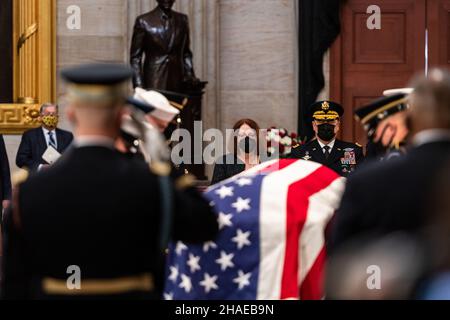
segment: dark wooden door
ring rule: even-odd
[[[440,67],[444,66],[450,68],[450,0],[427,0],[427,23],[428,35],[429,67],[441,66]]]
[[[349,0],[343,3],[342,14],[342,30],[341,34],[331,49],[330,69],[331,73],[331,99],[342,103],[345,109],[341,135],[344,140],[358,142],[362,144],[366,144],[366,134],[359,123],[354,120],[354,110],[368,102],[381,96],[384,90],[407,86],[410,80],[414,74],[425,69],[426,0]],[[368,16],[367,8],[372,5],[378,5],[381,9],[381,30],[369,30],[367,23]]]

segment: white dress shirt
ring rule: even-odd
[[[47,146],[48,148],[50,145],[50,140],[49,133],[50,131],[43,127],[42,128],[43,132]],[[54,140],[56,148],[57,148],[58,144],[57,143],[57,139],[56,130],[52,130]],[[38,171],[40,171],[43,167],[45,165],[40,164],[38,167]]]
[[[332,151],[333,150],[336,139],[333,140],[328,144],[327,145],[322,143],[319,139],[318,142],[321,148],[323,153],[325,154],[325,150],[324,147],[327,146],[330,148],[329,151],[330,155]]]

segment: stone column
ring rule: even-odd
[[[16,77],[17,85],[17,102],[29,104],[34,104],[38,102],[36,83],[37,84],[37,66],[36,59],[37,55],[36,36],[37,38],[38,25],[36,9],[36,1],[32,1],[28,3],[23,0],[19,0],[19,3],[16,7],[19,27],[18,28],[19,40],[17,46],[14,47],[14,52],[17,52],[17,71],[18,77]]]
[[[298,72],[296,67],[298,54],[296,19],[296,1],[288,0],[222,0],[220,9],[221,23],[220,29],[221,75],[222,124],[230,129],[236,121],[243,118],[252,118],[263,128],[268,128],[272,126],[283,127],[291,131],[297,130],[297,77]]]

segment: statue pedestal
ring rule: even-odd
[[[202,121],[202,107],[204,91],[208,82],[201,82],[193,88],[186,89],[182,93],[189,95],[189,101],[182,111],[180,115],[182,121],[181,128],[188,130],[191,135],[191,164],[183,166],[189,173],[195,175],[198,180],[207,180],[205,173],[205,166],[203,162],[203,132],[197,132],[198,137],[194,133],[194,125],[195,121]],[[195,154],[195,146],[201,145],[201,154]],[[202,164],[193,164],[195,159],[202,159]],[[200,153],[200,148],[198,148],[197,153]],[[200,141],[195,141],[195,139],[200,139]]]

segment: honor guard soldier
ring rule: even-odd
[[[206,201],[189,197],[183,192],[179,192],[167,178],[164,189],[158,178],[143,161],[134,161],[114,149],[114,141],[119,135],[128,82],[133,73],[128,67],[120,65],[87,65],[63,71],[62,76],[68,83],[68,117],[74,126],[75,138],[72,148],[57,161],[52,167],[29,178],[16,187],[12,210],[7,216],[5,227],[3,294],[6,299],[58,299],[139,298],[160,299],[163,280],[161,261],[164,238],[169,231],[172,239],[192,243],[200,243],[214,239],[218,229],[216,218]],[[163,190],[170,190],[171,198],[161,197]],[[169,220],[168,213],[173,213]]]
[[[413,91],[408,98],[408,108],[406,112],[410,130],[408,142],[408,152],[404,155],[383,163],[374,162],[364,167],[349,178],[340,206],[334,217],[329,248],[334,252],[353,244],[359,244],[364,240],[376,241],[386,236],[392,239],[392,235],[399,234],[402,239],[416,239],[422,242],[429,240],[424,235],[433,235],[429,224],[435,216],[434,207],[438,212],[441,207],[435,207],[436,191],[442,191],[434,188],[450,157],[450,73],[445,69],[431,69],[427,75],[419,75],[413,82]],[[391,101],[395,111],[402,104],[401,99]],[[384,109],[390,109],[389,103]],[[382,114],[377,108],[377,114]],[[443,250],[438,250],[440,256]],[[445,190],[446,196],[449,190]],[[428,260],[426,266],[430,265]]]
[[[342,176],[346,176],[353,172],[356,168],[364,159],[362,147],[356,144],[342,141],[337,139],[336,136],[340,129],[340,119],[345,112],[341,105],[330,101],[321,101],[312,105],[310,109],[310,114],[312,118],[312,124],[316,136],[314,140],[302,146],[295,147],[290,156],[292,158],[294,158],[317,162],[330,168]]]
[[[157,111],[156,117],[162,119],[169,116],[172,116],[172,120],[165,125],[164,134],[167,140],[171,139],[173,133],[178,129],[180,129],[183,123],[183,119],[186,115],[185,107],[188,105],[190,97],[188,95],[176,92],[165,90],[155,90],[147,91],[147,94],[139,88],[136,88],[135,98],[142,99],[145,101],[150,101],[155,99],[148,95],[148,92],[157,93],[165,97],[169,103],[170,108],[167,107],[161,108],[162,113]]]
[[[148,123],[159,130],[160,132],[164,134],[170,149],[173,145],[171,140],[173,131],[181,127],[181,120],[180,115],[190,100],[187,95],[170,91],[158,90],[151,90],[147,91],[137,87],[133,98],[139,102],[153,106],[154,110],[151,112],[146,112],[145,118]],[[174,175],[179,177],[189,172],[185,169],[185,165],[182,163],[177,163],[173,168]]]
[[[168,145],[171,141],[167,141],[163,134],[169,125],[175,121],[174,118],[178,116],[180,112],[177,108],[173,107],[171,102],[162,94],[156,91],[147,91],[140,88],[136,88],[134,96],[127,99],[127,104],[131,107],[130,114],[125,115],[122,122],[122,132],[121,137],[124,142],[119,145],[120,149],[126,153],[138,153],[142,154],[147,162],[151,162],[150,150],[146,150],[143,146],[143,141],[146,135],[150,133],[157,136],[154,140],[159,143],[165,145],[167,162],[169,159],[170,150]],[[150,149],[154,150],[155,141],[152,141]],[[123,144],[127,147],[123,149]]]
[[[378,99],[365,106],[362,107],[355,112],[355,118],[363,125],[368,137],[367,154],[367,159],[382,160],[387,160],[401,155],[405,152],[404,147],[409,131],[407,124],[407,118],[408,102],[409,96],[412,92],[412,88],[405,88],[403,89],[395,89],[385,91],[385,96]]]
[[[142,135],[142,131],[149,127],[149,129],[154,129],[150,125],[146,126],[145,120],[145,115],[154,111],[154,107],[139,101],[131,97],[126,99],[126,104],[131,107],[130,112],[125,114],[122,119],[120,134],[116,141],[116,148],[121,152],[130,158],[137,158],[144,162],[146,161],[141,142],[139,137]],[[133,118],[134,110],[139,113],[141,120]]]
[[[167,96],[157,91],[152,90],[148,91],[140,88],[135,89],[134,99],[139,101],[150,105],[154,107],[154,110],[151,112],[147,112],[147,120],[158,129],[159,129],[161,133],[164,133],[171,124],[177,120],[173,120],[178,117],[181,111],[174,105],[175,103],[169,100]]]

